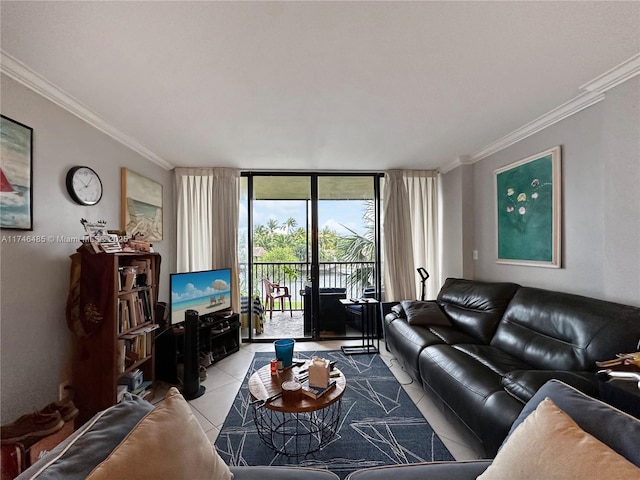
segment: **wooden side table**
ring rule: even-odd
[[[270,400],[274,396],[281,392],[281,383],[294,379],[301,367],[293,367],[271,376],[269,365],[265,365],[251,376],[248,384],[249,392],[254,399],[253,406],[253,416],[258,434],[265,445],[279,453],[289,456],[303,456],[321,449],[326,446],[336,433],[340,417],[342,396],[346,387],[346,379],[343,373],[336,379],[336,386],[316,400],[301,393],[294,399],[285,399],[281,396]]]

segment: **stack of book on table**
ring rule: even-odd
[[[330,381],[327,387],[322,388],[324,387],[310,386],[307,379],[302,384],[302,393],[307,396],[314,399],[318,399],[327,392],[334,388],[336,384],[335,380]]]

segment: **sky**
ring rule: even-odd
[[[319,225],[320,231],[326,227],[342,235],[352,234],[341,225],[344,225],[362,235],[365,230],[362,219],[366,206],[366,201],[354,200],[345,201],[337,200],[324,200],[319,202]],[[294,217],[297,223],[297,227],[304,227],[306,220],[306,201],[299,201],[268,200],[270,201],[254,201],[254,225],[266,225],[270,219],[276,220],[280,226],[290,217]],[[240,212],[240,225],[246,225],[247,217],[247,205],[241,205]]]

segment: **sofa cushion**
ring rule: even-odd
[[[530,366],[510,354],[489,345],[475,344],[455,344],[452,348],[464,353],[476,361],[502,377],[511,371],[521,369],[528,369]]]
[[[522,409],[523,403],[505,392],[501,384],[502,375],[499,371],[500,362],[497,358],[493,358],[485,364],[459,349],[460,345],[433,345],[422,350],[419,359],[419,370],[423,385],[431,390],[481,441],[488,456],[494,456],[504,439],[511,425]]]
[[[436,302],[432,301],[402,301],[401,304],[406,316],[408,323],[412,325],[428,326],[433,325],[451,325],[450,321]]]
[[[455,327],[444,325],[435,325],[428,328],[429,331],[443,342],[450,345],[457,344],[470,344],[481,343],[478,339],[461,331]]]
[[[92,471],[86,480],[107,480],[117,478],[169,478],[176,480],[208,479],[213,480],[231,480],[233,476],[227,466],[217,453],[185,400],[175,387],[171,387],[163,402],[159,404],[135,426],[118,447],[114,449],[108,457]]]
[[[517,478],[521,480],[547,478],[600,478],[617,479],[640,478],[640,469],[600,441],[582,430],[570,417],[555,405],[551,399],[546,398],[537,407],[515,430],[500,450],[492,463],[483,474],[479,476],[478,480]]]
[[[521,359],[537,370],[558,370],[591,371],[595,370],[595,361],[612,358],[619,352],[635,351],[637,342],[640,337],[640,308],[632,307],[581,296],[533,288],[519,288],[508,307],[490,344]]]
[[[525,403],[530,400],[537,391],[548,381],[552,379],[557,379],[569,384],[590,395],[595,396],[599,394],[595,373],[591,372],[580,372],[549,370],[514,370],[507,373],[502,380],[502,384],[506,391]]]
[[[462,279],[448,278],[445,282],[438,295],[437,300],[454,325],[485,343],[489,343],[508,304],[518,288],[517,284],[510,283],[482,282]]]

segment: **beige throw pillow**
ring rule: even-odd
[[[538,406],[515,430],[499,451],[493,462],[477,480],[510,479],[526,480],[531,479],[623,479],[640,478],[640,469],[603,443],[584,431],[565,413],[554,404],[550,399],[546,398]]]
[[[142,419],[115,450],[91,472],[87,479],[92,480],[102,480],[125,479],[134,480],[143,479],[156,480],[160,479],[185,480],[203,479],[216,480],[232,480],[233,476],[228,467],[216,452],[185,400],[176,388],[172,387],[167,394],[164,401],[157,406]]]

